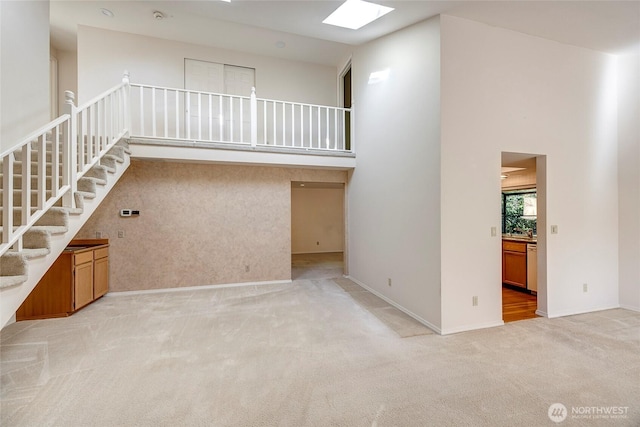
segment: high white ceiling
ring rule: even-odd
[[[359,30],[349,30],[322,24],[322,20],[340,5],[341,1],[290,0],[286,1],[256,0],[234,0],[230,3],[214,0],[186,1],[166,1],[144,0],[139,1],[91,0],[78,1],[52,0],[50,5],[52,41],[56,48],[75,51],[77,25],[84,25],[230,49],[235,50],[338,66],[355,46],[439,14],[449,14],[573,45],[610,53],[621,54],[640,51],[640,1],[431,1],[415,0],[411,1],[385,0],[378,3],[394,7],[394,11]],[[167,19],[157,20],[152,16],[155,10],[165,13]],[[103,16],[100,8],[106,8],[114,12],[114,17]],[[284,42],[285,47],[277,47],[278,42]]]

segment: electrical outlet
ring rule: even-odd
[[[586,292],[584,293],[588,292],[588,285],[589,284],[585,283],[583,285],[583,292]]]
[[[472,306],[478,306],[478,296],[473,296],[472,299]]]
[[[245,272],[250,272],[250,265],[245,265]]]
[[[125,236],[125,231],[123,230],[119,230],[118,233],[118,238],[124,238]]]
[[[392,279],[390,278],[388,278],[388,286],[391,287],[392,285]]]
[[[101,233],[103,232],[97,231],[96,231],[95,235],[96,239],[101,239],[103,234]]]
[[[497,235],[497,227],[493,226],[495,227],[491,227],[491,237],[496,237]]]

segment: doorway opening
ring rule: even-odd
[[[311,279],[325,279],[342,277],[344,273],[345,233],[345,187],[343,183],[309,182],[297,182],[291,182],[291,249],[292,269],[291,274],[292,280]]]
[[[501,282],[503,321],[508,322],[538,317],[545,310],[541,310],[541,301],[546,302],[546,298],[540,298],[541,294],[546,294],[546,283],[542,283],[546,275],[546,264],[544,255],[546,244],[545,230],[546,198],[546,157],[532,154],[503,152],[501,162],[501,210],[502,242],[501,246],[502,278]]]
[[[340,85],[342,93],[342,107],[345,108],[351,109],[352,105],[352,80],[351,63],[349,62],[341,74]],[[345,113],[345,150],[351,150],[351,121],[350,119],[351,115],[350,111]]]

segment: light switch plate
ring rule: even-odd
[[[551,224],[550,229],[551,234],[558,234],[558,226],[556,225],[552,225]]]
[[[497,227],[491,227],[491,237],[496,237],[497,235]]]

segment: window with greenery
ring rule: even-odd
[[[535,215],[537,196],[536,189],[530,190],[522,190],[502,193],[502,233],[525,234],[528,230],[532,230],[533,234],[537,234],[537,219]],[[530,212],[532,205],[535,212]],[[526,205],[530,209],[525,209]]]

